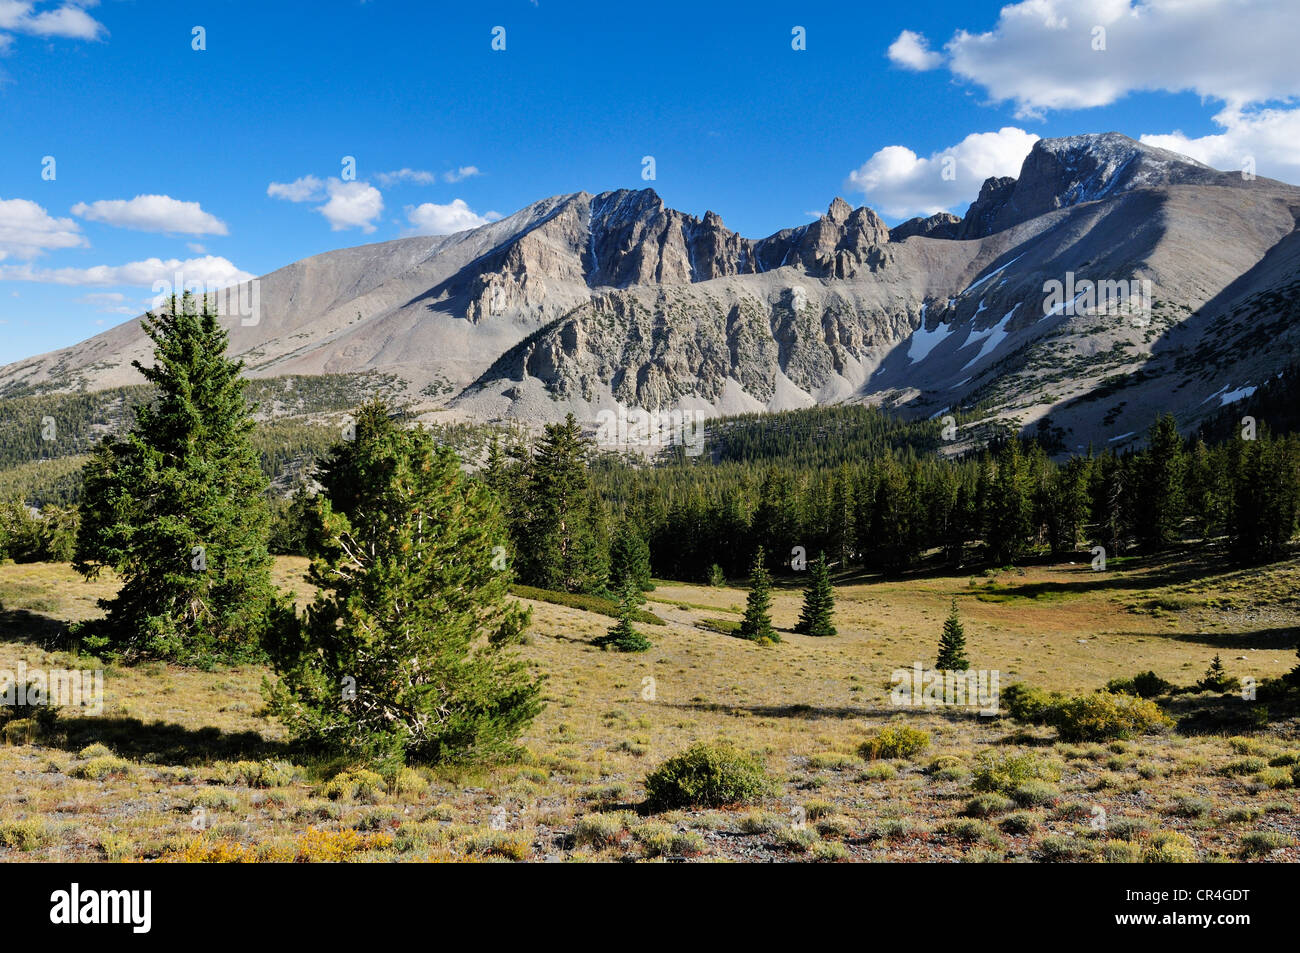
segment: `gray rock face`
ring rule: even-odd
[[[588,421],[615,404],[733,414],[841,401],[885,402],[917,417],[978,404],[1025,427],[1048,415],[1070,445],[1105,442],[1145,428],[1153,412],[1172,410],[1187,424],[1219,406],[1218,397],[1261,382],[1300,352],[1300,319],[1278,303],[1300,299],[1300,189],[1263,179],[1248,181],[1114,134],[1039,141],[1016,178],[989,179],[963,219],[944,213],[890,228],[871,210],[836,198],[818,220],[759,239],[740,237],[712,210],[699,218],[667,207],[652,189],[577,193],[542,200],[498,222],[451,236],[403,239],[316,255],[260,278],[261,311],[256,323],[229,322],[232,352],[244,358],[253,377],[376,370],[399,378],[408,398],[427,411],[474,419],[554,420],[571,411]],[[137,321],[131,321],[75,346],[0,368],[0,396],[30,388],[86,388],[141,382],[130,363],[150,353]],[[1069,281],[1147,290],[1152,307],[1136,318],[1108,312],[1079,292],[1077,307],[1053,309],[1048,287]]]

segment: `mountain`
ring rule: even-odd
[[[888,227],[872,210],[835,199],[820,219],[756,240],[737,235],[711,210],[700,218],[666,207],[652,189],[573,194],[544,199],[500,221],[447,237],[402,239],[315,255],[258,279],[258,322],[230,321],[232,347],[255,377],[372,372],[390,376],[417,407],[462,419],[553,420],[570,411],[589,424],[613,404],[722,413],[781,409],[840,401],[884,403],[909,416],[938,416],[955,409],[1025,427],[1048,427],[1068,449],[1136,440],[1156,413],[1172,410],[1187,427],[1281,372],[1299,354],[1300,188],[1215,170],[1188,158],[1109,133],[1037,141],[1016,178],[989,178],[963,217],[941,214]],[[80,344],[0,368],[0,396],[54,390],[92,390],[141,381],[129,361],[147,357],[147,341],[133,320]]]

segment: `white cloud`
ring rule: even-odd
[[[1300,154],[1296,147],[1300,140],[1300,109],[1264,109],[1248,112],[1228,109],[1213,117],[1216,123],[1225,129],[1223,133],[1194,138],[1177,131],[1169,134],[1148,134],[1141,136],[1141,141],[1150,145],[1175,151],[1222,170],[1239,171],[1246,169],[1248,161],[1257,175],[1300,183]]]
[[[0,261],[11,254],[26,259],[36,257],[46,250],[79,247],[87,244],[74,219],[52,217],[37,203],[23,199],[0,200]]]
[[[58,285],[99,287],[132,286],[151,287],[155,281],[173,282],[177,274],[182,276],[181,286],[201,283],[211,290],[237,284],[257,277],[239,269],[224,257],[206,256],[185,260],[152,258],[119,266],[103,265],[83,268],[34,269],[29,265],[0,266],[0,280],[25,281]]]
[[[267,195],[274,198],[278,198],[294,202],[316,201],[324,197],[324,181],[314,176],[308,175],[299,178],[290,183],[270,183],[267,188]]]
[[[329,197],[328,201],[317,209],[329,222],[332,230],[337,231],[359,226],[366,234],[375,231],[374,220],[379,217],[383,210],[382,194],[367,182],[355,181],[343,181],[331,177],[326,184],[326,191]]]
[[[919,71],[932,70],[943,63],[943,55],[929,49],[928,42],[924,36],[911,30],[903,30],[895,41],[888,47],[887,56],[891,62],[904,68]]]
[[[200,243],[192,242],[187,242],[186,244],[188,249],[193,253],[199,255],[203,255],[207,253],[206,247]]]
[[[85,8],[97,5],[97,0],[81,0],[64,3],[54,8],[36,11],[35,4],[26,0],[0,0],[0,29],[37,36],[89,40],[95,40],[107,35],[107,29],[86,12]],[[6,47],[8,38],[0,35],[0,48]]]
[[[407,217],[412,227],[409,231],[413,234],[426,235],[445,235],[481,226],[499,218],[497,213],[489,212],[481,216],[473,211],[462,199],[454,199],[451,203],[443,205],[432,203],[424,203],[418,206],[406,208]]]
[[[297,203],[326,201],[315,209],[329,221],[332,230],[337,231],[357,226],[367,233],[375,231],[374,221],[383,211],[382,193],[373,186],[364,181],[346,181],[333,177],[324,181],[310,174],[288,183],[269,183],[266,195]],[[417,173],[405,169],[395,173],[382,173],[378,178]]]
[[[422,185],[429,185],[437,181],[437,176],[433,172],[403,168],[395,171],[378,173],[375,178],[381,185],[387,187],[404,182],[410,182]]]
[[[169,232],[198,235],[205,234],[227,235],[229,230],[223,221],[202,210],[199,202],[184,202],[166,195],[146,194],[127,200],[101,200],[89,204],[79,203],[71,208],[72,213],[85,219],[118,227],[154,232]]]
[[[478,176],[482,173],[476,166],[462,166],[455,170],[445,172],[443,176],[444,180],[449,183],[456,183],[468,178]]]
[[[1018,176],[1023,160],[1039,137],[1016,127],[1005,127],[996,132],[972,134],[955,145],[922,158],[905,146],[893,145],[879,150],[848,177],[850,186],[863,194],[873,206],[889,217],[902,218],[917,215],[930,215],[943,210],[965,211],[963,206],[975,199],[984,180],[992,176]]]
[[[1014,101],[1019,116],[1038,116],[1046,111],[1107,105],[1134,91],[1190,91],[1237,108],[1300,96],[1300,70],[1295,69],[1295,38],[1300,32],[1300,5],[1293,0],[1025,0],[1002,7],[994,29],[980,34],[959,30],[945,46],[952,73],[984,87],[994,101]],[[1104,50],[1095,48],[1104,37]]]

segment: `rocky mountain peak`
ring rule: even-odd
[[[1137,188],[1184,184],[1222,184],[1225,175],[1185,156],[1139,142],[1116,132],[1038,140],[1024,161],[1018,178],[990,178],[984,182],[979,196],[969,208],[959,232],[962,239],[984,237],[1059,208],[1094,201]]]

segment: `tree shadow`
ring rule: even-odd
[[[194,766],[220,761],[253,760],[289,757],[289,747],[286,743],[268,740],[255,731],[225,732],[213,725],[195,729],[159,720],[150,723],[134,718],[82,715],[74,717],[59,717],[49,732],[41,737],[41,743],[75,752],[93,743],[105,744],[116,754],[134,760],[163,765]]]
[[[28,609],[6,609],[0,604],[0,641],[21,642],[49,650],[70,650],[73,645],[68,623]]]

